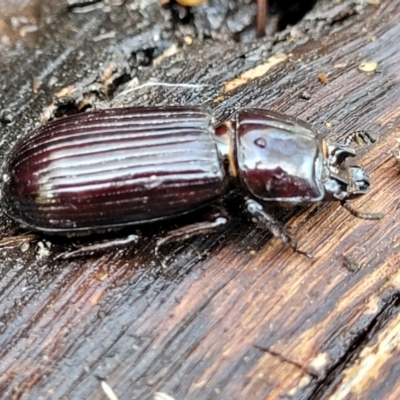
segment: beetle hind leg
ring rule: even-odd
[[[121,239],[116,239],[90,245],[80,247],[76,250],[61,253],[54,258],[55,260],[60,259],[64,260],[83,256],[105,251],[111,249],[128,245],[138,242],[139,236],[133,234]]]
[[[304,255],[309,258],[313,257],[308,253],[304,252],[298,249],[296,240],[291,237],[283,226],[277,221],[269,214],[265,211],[262,205],[253,199],[249,199],[245,202],[247,211],[251,214],[253,221],[262,227],[268,229],[272,233],[275,238],[280,238],[283,243],[288,243],[292,248],[296,252]]]

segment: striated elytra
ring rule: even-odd
[[[151,221],[181,214],[210,202],[225,191],[225,178],[212,137],[210,114],[201,109],[186,107],[175,109],[139,108],[111,109],[84,113],[57,120],[39,128],[15,146],[6,163],[2,197],[4,211],[14,219],[31,228],[54,233],[111,228],[144,221]]]
[[[16,144],[5,161],[1,203],[6,214],[23,225],[35,230],[60,234],[110,229],[162,220],[187,213],[216,201],[232,186],[240,187],[248,211],[255,220],[286,241],[289,237],[263,209],[263,204],[273,201],[300,203],[333,200],[343,201],[365,193],[369,186],[369,177],[361,167],[347,165],[347,158],[356,154],[348,145],[328,144],[305,122],[280,113],[259,109],[245,109],[238,112],[233,119],[214,128],[211,114],[203,107],[184,106],[180,107],[135,107],[91,111],[53,121],[37,129]]]

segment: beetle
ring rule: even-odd
[[[273,202],[299,204],[324,201],[339,201],[359,217],[379,219],[381,214],[364,214],[351,209],[345,202],[367,192],[370,185],[369,176],[361,166],[349,166],[347,159],[357,153],[347,144],[328,143],[307,123],[291,116],[265,109],[241,109],[231,119],[214,128],[212,114],[201,106],[178,106],[174,107],[137,107],[115,108],[91,111],[55,120],[40,127],[17,143],[5,160],[1,200],[2,209],[10,218],[31,229],[42,232],[66,235],[95,232],[160,221],[189,213],[217,201],[232,187],[239,188],[243,196],[245,207],[255,221],[297,250],[296,241],[290,237],[284,228],[267,213],[264,206]],[[213,222],[194,224],[173,232],[156,247],[174,237],[184,237],[225,224],[227,219],[220,217]]]

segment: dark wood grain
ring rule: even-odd
[[[370,129],[380,137],[376,144],[362,148],[357,162],[371,173],[372,188],[368,194],[355,202],[354,207],[387,214],[381,222],[356,219],[334,202],[288,210],[280,208],[275,214],[289,225],[302,250],[313,253],[312,259],[301,256],[253,225],[242,213],[239,200],[233,194],[224,204],[232,217],[225,230],[171,246],[165,253],[166,270],[153,257],[155,240],[176,225],[148,228],[140,245],[72,261],[53,261],[55,256],[76,242],[57,240],[50,236],[32,236],[27,249],[25,232],[4,220],[0,269],[0,399],[106,399],[98,378],[105,379],[121,399],[152,399],[155,392],[164,392],[176,399],[256,399],[377,398],[396,398],[400,386],[391,374],[398,359],[398,310],[396,306],[400,285],[398,239],[400,232],[398,222],[399,168],[391,152],[399,135],[400,107],[400,27],[400,3],[388,0],[377,6],[358,6],[349,1],[341,3],[321,2],[295,27],[258,41],[243,43],[225,40],[182,42],[188,28],[170,23],[168,11],[154,3],[148,8],[118,8],[78,14],[27,2],[38,13],[37,32],[23,34],[4,23],[2,29],[11,39],[1,63],[1,106],[12,110],[16,123],[2,126],[2,155],[41,118],[52,97],[69,86],[80,96],[69,97],[67,112],[104,99],[116,105],[204,104],[209,107],[219,121],[244,106],[273,108],[311,122],[330,140],[340,140],[353,130]],[[129,92],[134,82],[145,83],[151,78],[160,82],[197,84],[201,87],[148,86]],[[357,67],[363,60],[379,62],[376,73],[362,73]],[[362,370],[370,354],[380,362]],[[42,83],[37,90],[30,90],[35,76]],[[156,66],[146,61],[149,54],[159,58]],[[177,50],[169,56],[164,51],[175,44]],[[322,72],[327,77],[324,85],[317,76]],[[51,17],[44,19],[45,10]]]

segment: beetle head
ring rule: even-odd
[[[341,144],[334,144],[332,145],[326,145],[325,152],[327,167],[326,179],[324,183],[326,193],[325,200],[347,200],[352,199],[367,192],[370,185],[369,175],[361,166],[350,166],[347,162],[348,157],[354,157],[357,153],[347,145]]]

